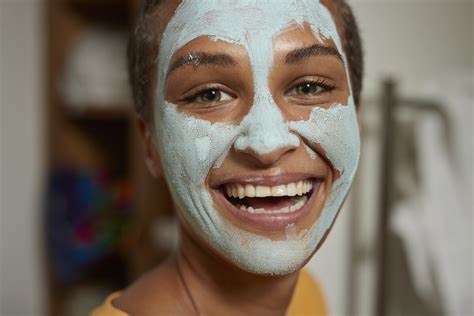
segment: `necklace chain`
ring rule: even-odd
[[[185,280],[180,264],[178,260],[176,260],[176,268],[181,282],[186,292],[187,296],[191,302],[196,315],[201,316],[203,316],[202,315],[196,303],[188,286]]]

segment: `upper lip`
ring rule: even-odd
[[[216,188],[225,184],[231,183],[244,185],[246,184],[268,186],[274,186],[296,182],[313,178],[324,178],[324,175],[319,175],[304,173],[289,173],[285,174],[266,176],[251,175],[245,176],[231,176],[222,178],[217,181],[210,186]]]

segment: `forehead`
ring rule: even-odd
[[[302,27],[306,24],[310,26],[314,36],[322,41],[326,39],[331,39],[341,55],[343,54],[341,42],[335,23],[329,10],[317,0],[209,0],[205,1],[195,0],[183,0],[177,7],[164,32],[160,46],[160,59],[163,63],[159,70],[166,72],[172,55],[180,48],[189,42],[201,36],[208,36],[212,40],[219,40],[244,46],[250,52],[266,56],[265,51],[271,48],[273,37],[289,27]]]

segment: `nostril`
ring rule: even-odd
[[[234,148],[238,151],[246,151],[250,150],[254,152],[262,155],[271,153],[279,150],[282,148],[289,148],[291,147],[296,148],[299,146],[300,142],[298,137],[292,133],[286,130],[283,134],[282,131],[272,130],[267,133],[249,134],[244,134],[237,138],[234,144]]]
[[[300,138],[289,130],[288,124],[284,122],[282,115],[277,106],[269,102],[256,102],[251,109],[247,117],[241,122],[239,135],[233,145],[236,152],[240,152],[264,165],[270,165],[275,163],[283,157],[286,153],[299,147],[300,143]]]
[[[277,164],[279,161],[289,153],[296,149],[295,147],[291,146],[283,146],[285,147],[280,147],[268,153],[262,153],[254,151],[251,147],[241,151],[238,151],[253,161],[258,165],[266,167]]]
[[[299,137],[292,133],[289,128],[287,123],[285,123],[278,109],[270,105],[255,104],[248,116],[244,119],[240,125],[240,134],[235,141],[234,148],[238,151],[242,151],[250,149],[259,154],[268,154],[280,148],[289,146],[298,147],[300,143]]]

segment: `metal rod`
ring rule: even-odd
[[[396,83],[391,79],[386,79],[383,83],[382,106],[382,143],[380,179],[381,186],[379,206],[380,211],[379,216],[379,235],[380,237],[378,247],[378,269],[377,286],[376,315],[380,316],[385,315],[386,311],[387,295],[387,275],[389,259],[388,240],[388,224],[390,212],[392,207],[393,177],[393,144],[395,135],[394,126],[394,113],[396,105]]]

